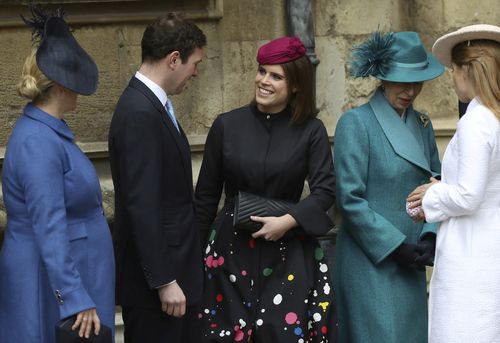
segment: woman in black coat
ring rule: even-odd
[[[297,37],[282,37],[260,47],[257,59],[259,66],[255,81],[255,99],[250,105],[219,115],[214,122],[207,139],[203,162],[195,193],[197,214],[202,232],[207,239],[205,254],[205,284],[204,299],[199,316],[203,333],[202,342],[333,342],[330,338],[335,332],[333,318],[333,295],[328,267],[315,236],[325,234],[333,226],[326,212],[334,202],[334,173],[330,146],[326,130],[322,122],[316,118],[313,102],[312,68],[302,43]],[[289,201],[295,203],[285,216],[250,217],[263,226],[254,233],[233,228],[233,212],[235,197],[239,191],[248,192],[262,197]],[[306,198],[300,200],[306,178],[311,192]],[[223,209],[216,215],[223,187],[226,199]]]

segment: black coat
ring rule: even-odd
[[[281,343],[296,342],[300,338],[309,342],[334,342],[333,295],[328,269],[321,249],[314,236],[326,233],[333,226],[326,212],[334,201],[334,174],[331,150],[326,130],[319,119],[311,119],[301,124],[294,125],[290,123],[291,114],[289,110],[270,115],[259,112],[253,107],[244,107],[221,115],[215,120],[207,139],[202,167],[196,189],[196,209],[202,231],[209,231],[205,252],[205,287],[199,317],[202,334],[200,342],[222,341],[220,335],[225,334],[225,341],[248,341],[251,335],[254,342],[268,342]],[[275,242],[262,239],[253,239],[249,233],[234,228],[231,200],[216,217],[217,207],[223,187],[227,199],[234,197],[238,190],[249,192],[272,198],[298,202],[289,212],[301,226]],[[306,178],[312,192],[299,202]]]
[[[261,113],[254,107],[244,107],[218,117],[214,122],[207,139],[203,162],[196,190],[197,215],[202,225],[202,231],[208,230],[215,218],[218,203],[224,186],[226,198],[233,198],[239,190],[248,192],[271,198],[298,202],[301,196],[306,178],[312,191],[310,195],[297,204],[290,213],[306,233],[312,235],[323,235],[333,226],[326,212],[334,201],[335,180],[331,150],[326,131],[321,121],[317,119],[308,120],[304,124],[290,124],[291,113],[288,109],[278,114],[268,115]]]
[[[116,259],[117,279],[117,303],[124,306],[161,307],[156,288],[176,279],[186,296],[189,305],[199,300],[202,287],[202,270],[199,237],[194,225],[194,212],[191,162],[189,144],[183,131],[177,131],[157,97],[138,79],[133,77],[118,102],[111,124],[109,135],[109,148],[112,176],[115,189],[115,221],[113,231]]]

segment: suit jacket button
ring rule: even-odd
[[[64,301],[61,294],[59,290],[55,290],[55,293],[54,291],[57,301],[58,299],[59,304],[61,304],[61,306],[64,302]]]

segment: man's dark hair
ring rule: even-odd
[[[144,32],[141,43],[142,53],[142,62],[153,62],[161,59],[173,51],[179,51],[182,63],[185,63],[196,48],[203,48],[206,44],[206,36],[194,23],[184,20],[174,13],[169,13],[163,16],[159,17],[155,21],[148,25]]]

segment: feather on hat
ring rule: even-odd
[[[381,75],[385,75],[391,67],[391,63],[395,52],[391,47],[394,40],[393,33],[391,32],[384,34],[380,31],[376,31],[364,42],[354,47],[351,54],[351,59],[349,64],[351,77],[364,77]]]
[[[52,17],[57,17],[63,19],[66,14],[62,8],[59,8],[51,12],[45,9],[40,5],[30,5],[29,7],[32,17],[31,19],[27,19],[22,15],[20,15],[21,18],[27,26],[32,28],[32,41],[38,45],[43,38],[45,30],[45,25],[48,19]]]

